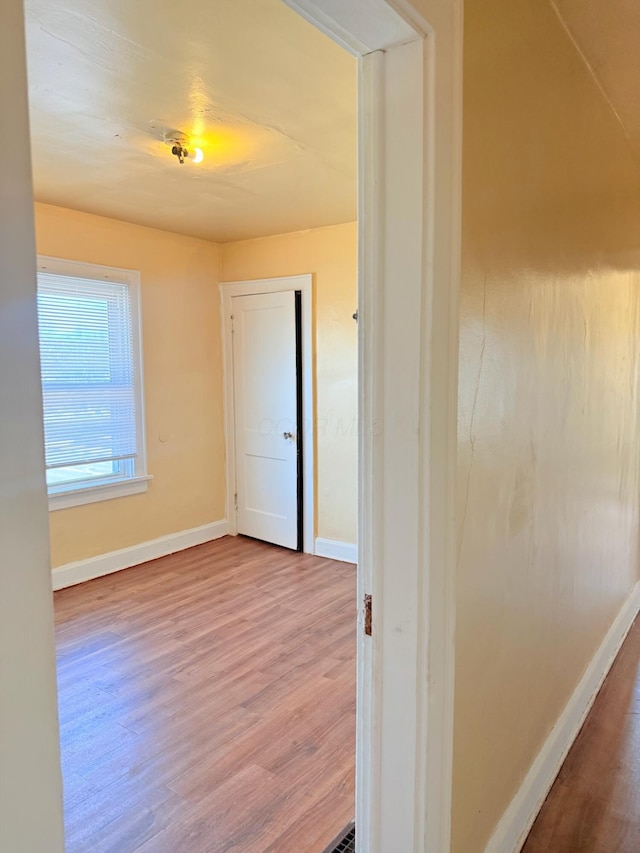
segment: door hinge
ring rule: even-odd
[[[364,599],[364,631],[365,635],[370,636],[372,635],[372,596],[369,594],[365,594]]]
[[[238,508],[238,494],[237,491],[234,495],[234,503],[235,509],[237,512]]]
[[[231,327],[231,333],[233,334],[235,333],[234,322],[234,315],[230,315]]]

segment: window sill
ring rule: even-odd
[[[153,478],[149,475],[144,475],[131,478],[123,479],[115,482],[75,487],[49,494],[49,511],[53,511],[96,502],[142,493],[147,491],[148,482]]]

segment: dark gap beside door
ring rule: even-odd
[[[301,553],[304,549],[304,527],[303,512],[304,508],[303,485],[303,450],[304,432],[303,409],[303,380],[302,357],[302,291],[295,291],[296,354],[296,387],[297,428],[297,550]]]

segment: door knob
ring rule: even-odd
[[[284,432],[282,437],[286,440],[294,440],[295,436],[292,432]]]

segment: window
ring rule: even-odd
[[[47,482],[51,510],[144,491],[150,478],[146,475],[141,374],[141,353],[139,323],[139,277],[135,272],[40,257],[38,267],[38,307]]]

